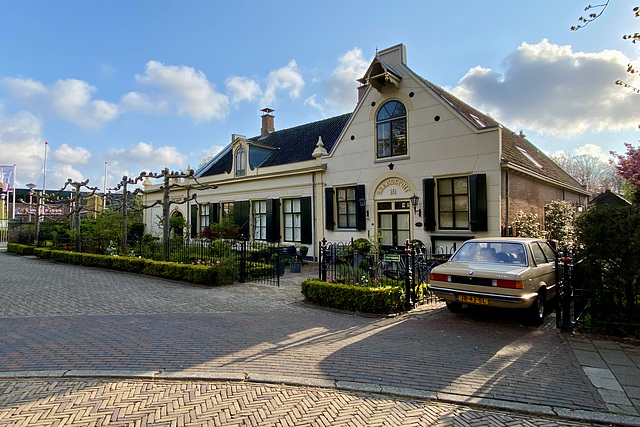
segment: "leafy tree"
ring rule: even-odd
[[[634,324],[637,331],[640,320],[640,307],[636,301],[636,297],[640,292],[640,210],[638,205],[623,207],[603,204],[589,207],[587,211],[578,217],[575,222],[577,239],[580,243],[582,261],[578,265],[579,282],[583,288],[592,289],[591,311],[594,316],[599,316],[599,321],[607,322],[611,325]]]
[[[569,202],[561,200],[556,200],[545,205],[545,228],[549,234],[548,238],[554,240],[558,241],[559,249],[571,248],[574,244],[575,231],[573,226],[574,214],[574,209]]]
[[[635,203],[640,203],[640,147],[633,147],[630,143],[625,143],[627,150],[626,155],[620,155],[614,152],[610,152],[615,158],[615,167],[619,175],[626,180],[631,188],[631,194],[629,198]]]
[[[583,186],[592,196],[603,192],[608,189],[617,193],[621,193],[624,182],[617,173],[615,167],[609,163],[604,162],[596,157],[588,155],[570,155],[563,153],[554,155],[553,154],[552,159]]]
[[[540,228],[540,224],[538,219],[538,215],[533,213],[525,213],[520,210],[516,215],[516,217],[512,224],[513,229],[515,230],[516,236],[523,237],[531,237],[536,238],[541,237],[545,234]]]

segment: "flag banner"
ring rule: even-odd
[[[13,182],[14,166],[0,166],[0,187],[3,192],[8,192],[12,191]]]

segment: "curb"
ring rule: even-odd
[[[446,403],[546,417],[556,417],[568,420],[628,426],[640,426],[640,417],[634,416],[583,410],[574,410],[560,407],[526,404],[517,402],[452,394],[423,391],[409,388],[388,386],[372,383],[364,383],[284,376],[266,375],[255,373],[192,371],[187,372],[179,371],[99,370],[46,370],[44,371],[26,371],[0,372],[0,380],[19,379],[120,379],[153,380],[210,381],[228,381],[247,382],[259,384],[282,384],[292,386],[322,388],[354,392],[389,395],[414,399]]]

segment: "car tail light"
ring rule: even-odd
[[[431,281],[435,281],[448,282],[449,280],[449,276],[444,274],[431,273],[430,275],[430,279]]]
[[[522,281],[506,280],[498,279],[497,282],[497,287],[503,288],[520,289],[524,289],[524,282]]]

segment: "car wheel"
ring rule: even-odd
[[[446,304],[447,308],[452,312],[459,312],[462,308],[462,304],[459,302],[451,302],[447,301]]]
[[[545,295],[543,291],[539,291],[537,296],[534,302],[529,309],[529,318],[532,324],[538,326],[542,324],[544,318],[545,310]]]

